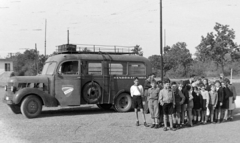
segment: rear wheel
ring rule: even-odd
[[[21,112],[20,107],[19,105],[9,105],[9,106],[13,113],[18,114],[22,113]]]
[[[132,104],[132,100],[131,96],[127,93],[123,93],[121,94],[116,98],[114,107],[116,111],[121,112],[127,112],[131,110]]]
[[[97,104],[97,106],[101,109],[107,110],[111,109],[112,105],[113,104]]]
[[[38,116],[41,112],[42,108],[42,104],[40,99],[36,96],[34,95],[30,95],[26,97],[23,101],[21,105],[21,111],[23,115],[27,118],[34,118]]]

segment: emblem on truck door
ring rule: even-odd
[[[63,85],[62,88],[63,93],[68,97],[71,96],[72,93],[74,89],[73,85]]]

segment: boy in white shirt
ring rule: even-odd
[[[205,87],[202,83],[202,85],[200,85],[201,89],[201,94],[203,99],[202,106],[202,123],[205,124],[207,123],[208,115],[210,114],[207,114],[207,110],[210,110],[208,109],[209,103],[209,93],[206,89],[205,91]]]
[[[143,111],[143,103],[142,99],[143,93],[143,89],[142,85],[139,85],[139,82],[138,77],[135,77],[134,80],[134,85],[131,86],[130,91],[133,101],[132,104],[133,102],[133,107],[135,111],[137,121],[136,122],[136,126],[139,126],[138,112],[138,108],[140,108],[140,110],[142,113],[142,114],[144,121],[144,126],[147,127],[149,126],[147,125],[145,115]]]

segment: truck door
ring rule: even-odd
[[[101,103],[104,103],[109,104],[110,102],[110,93],[111,95],[110,91],[110,87],[109,82],[110,84],[109,68],[109,62],[107,61],[102,61],[102,96],[103,94]]]
[[[80,105],[81,82],[80,72],[80,61],[76,61],[72,60],[74,61],[66,61],[60,64],[60,65],[57,70],[58,74],[57,72],[55,83],[55,89],[56,97],[58,100],[61,106],[74,105]]]

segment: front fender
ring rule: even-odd
[[[26,87],[28,88],[19,89],[21,90],[17,91],[13,97],[13,101],[15,104],[19,104],[22,100],[24,98],[28,95],[35,95],[39,96],[42,100],[44,105],[47,107],[54,107],[58,106],[58,102],[55,97],[52,96],[43,91],[36,88],[32,88]]]

